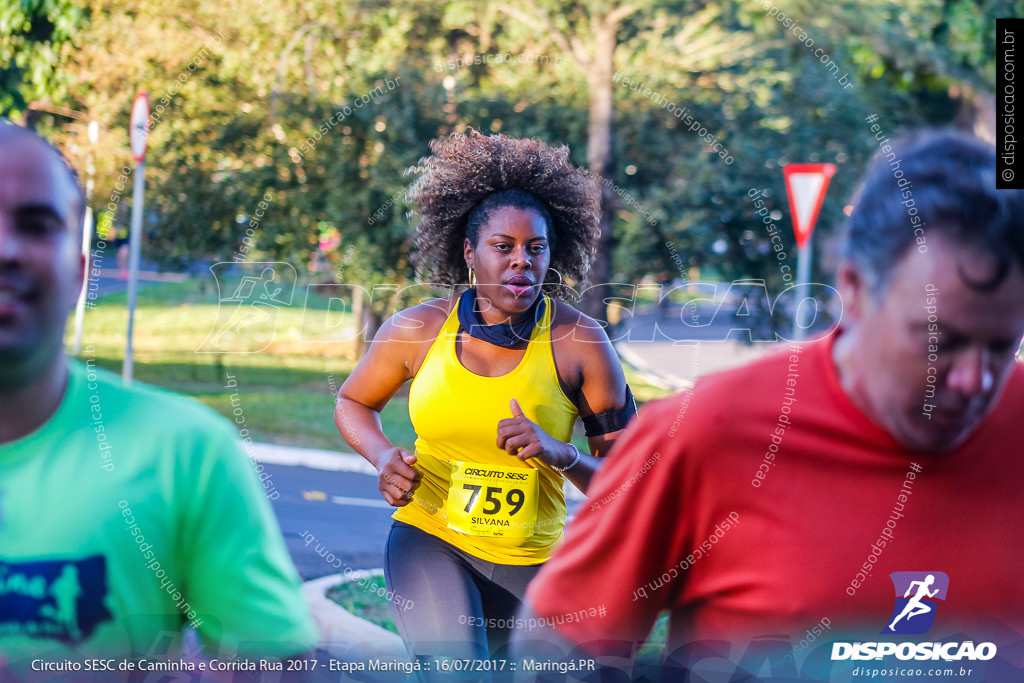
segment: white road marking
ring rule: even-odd
[[[342,505],[359,506],[364,507],[393,509],[393,507],[385,501],[381,499],[373,499],[338,496],[331,496],[330,501],[336,504]]]

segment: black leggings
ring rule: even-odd
[[[384,571],[388,590],[403,597],[402,605],[391,602],[399,631],[411,655],[418,658],[443,658],[485,660],[506,646],[516,614],[529,582],[541,568],[541,564],[525,566],[496,564],[474,557],[444,541],[413,526],[395,520],[388,536]],[[488,678],[477,674],[470,678]]]

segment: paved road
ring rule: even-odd
[[[272,503],[292,556],[303,580],[339,572],[317,553],[318,545],[326,553],[332,553],[354,570],[383,567],[384,543],[390,524],[391,510],[378,495],[375,478],[361,473],[326,471],[300,466],[265,465],[275,486],[281,493],[280,498]],[[301,536],[312,533],[313,540],[307,545]],[[333,496],[351,500],[341,503],[331,500]]]
[[[736,302],[726,302],[719,305],[709,303],[689,304],[685,307],[671,306],[659,315],[650,310],[639,310],[636,315],[623,321],[610,335],[623,359],[644,372],[651,381],[673,389],[687,388],[699,376],[745,364],[784,345],[786,341],[765,341],[773,335],[770,330],[738,309]],[[829,319],[821,318],[813,327],[808,336],[814,338],[832,327]],[[748,325],[753,333],[745,330]]]

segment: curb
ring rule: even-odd
[[[644,379],[647,383],[659,388],[675,392],[683,391],[692,387],[694,383],[692,380],[676,380],[666,377],[659,373],[646,361],[638,354],[628,347],[627,343],[618,342],[613,345],[621,360],[631,366],[634,371]]]
[[[273,465],[304,466],[309,468],[330,471],[342,471],[378,476],[375,468],[361,456],[353,453],[265,443],[253,443],[252,457],[260,462]]]
[[[325,576],[302,583],[302,592],[319,631],[319,647],[333,657],[342,660],[351,657],[354,649],[372,650],[375,656],[392,658],[403,661],[409,660],[404,644],[399,636],[368,621],[350,613],[326,597],[327,590],[338,584],[376,575],[383,570],[360,570],[351,572],[348,576],[339,573]]]

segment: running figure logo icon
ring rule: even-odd
[[[888,626],[880,633],[887,634],[923,634],[933,626],[937,605],[936,600],[945,600],[948,588],[949,578],[944,572],[935,571],[927,572],[909,572],[905,571],[889,574],[895,589],[895,605]]]
[[[196,349],[196,353],[257,353],[266,349],[274,340],[280,309],[290,306],[296,286],[297,272],[291,264],[280,262],[261,262],[247,264],[248,272],[238,273],[238,263],[222,262],[209,266],[219,290],[219,300],[217,318],[204,342]]]

